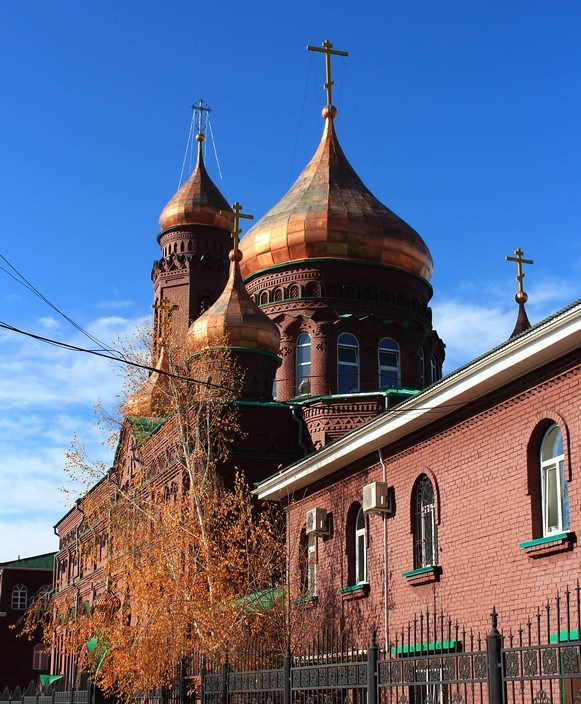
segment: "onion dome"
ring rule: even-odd
[[[172,198],[162,211],[159,220],[159,225],[162,232],[170,228],[187,225],[207,225],[230,229],[230,220],[226,215],[221,215],[219,211],[230,211],[231,208],[219,190],[210,178],[205,167],[201,148],[205,137],[199,133],[196,137],[198,144],[198,154],[196,166],[190,177]]]
[[[229,349],[256,351],[276,356],[279,350],[280,334],[277,326],[252,300],[246,290],[241,276],[239,264],[243,256],[241,251],[236,248],[229,253],[230,265],[229,279],[223,292],[214,304],[192,323],[186,335],[186,352],[192,354],[207,349],[223,346],[225,339]]]
[[[433,262],[429,250],[420,235],[370,193],[349,163],[337,140],[333,122],[336,112],[331,105],[323,110],[326,123],[321,142],[312,159],[283,199],[249,230],[241,242],[244,259],[241,268],[244,277],[271,266],[312,258],[326,258],[356,260],[400,268],[428,280],[432,274]]]
[[[162,410],[163,402],[165,395],[161,387],[163,374],[155,371],[150,374],[146,382],[131,395],[127,399],[124,406],[124,415],[129,416],[146,417],[159,416]],[[157,368],[162,370],[167,371],[167,361],[164,348],[162,347],[158,361]]]

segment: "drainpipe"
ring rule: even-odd
[[[384,626],[384,642],[385,654],[387,658],[389,644],[388,627],[388,559],[387,540],[388,536],[387,521],[387,516],[384,512],[382,515],[383,525],[383,550],[384,572]],[[379,448],[378,452],[380,463],[382,467],[382,481],[386,483],[387,479],[386,465],[383,456],[381,448]]]
[[[299,435],[298,440],[299,444],[303,450],[306,457],[309,453],[309,449],[304,442],[304,427],[302,418],[298,415],[299,407],[291,404],[291,413],[293,418],[297,423],[299,427]]]

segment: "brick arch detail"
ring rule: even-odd
[[[527,470],[529,467],[532,453],[536,453],[536,462],[538,465],[538,454],[543,436],[549,426],[555,423],[560,427],[562,433],[565,463],[565,470],[568,483],[572,480],[572,474],[570,458],[570,437],[568,423],[564,417],[558,412],[550,409],[538,413],[532,417],[528,425],[528,440],[526,449],[527,455]]]

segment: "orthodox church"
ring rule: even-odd
[[[548,590],[580,568],[573,531],[581,514],[581,488],[575,475],[581,458],[580,415],[573,398],[579,389],[579,305],[532,329],[525,314],[526,293],[518,293],[519,314],[513,337],[496,350],[443,379],[444,344],[431,324],[432,258],[423,237],[371,194],[344,154],[336,131],[337,111],[331,100],[330,58],[333,46],[327,41],[320,50],[327,54],[327,104],[323,109],[322,137],[315,153],[288,192],[238,241],[243,213],[238,202],[231,207],[207,173],[203,156],[204,134],[197,134],[198,159],[193,173],[160,213],[158,242],[161,254],[153,265],[155,364],[163,370],[164,343],[169,335],[191,355],[226,344],[243,373],[237,391],[243,439],[235,443],[228,462],[243,469],[262,499],[281,501],[287,509],[289,541],[300,544],[306,556],[289,565],[317,620],[333,618],[341,631],[374,625],[388,646],[390,627],[427,603],[461,607],[467,619],[479,620],[480,573],[494,562],[494,550],[519,568],[511,576],[500,566],[492,572],[506,599],[516,598],[516,578]],[[155,408],[160,375],[155,372],[125,406],[126,417],[115,461],[120,467],[134,461],[132,449],[138,442],[143,462],[152,462],[168,444],[167,431]],[[99,590],[100,567],[81,565],[75,537],[83,515],[76,506],[56,526],[60,540],[55,583],[57,594],[76,589],[82,603]],[[508,523],[509,496],[517,500],[508,548],[495,514]],[[55,656],[51,670],[70,674],[72,665]],[[539,455],[550,432],[546,456],[555,461],[542,466]]]

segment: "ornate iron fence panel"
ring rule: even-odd
[[[245,672],[234,672],[228,674],[228,691],[230,704],[282,704],[284,685],[282,668],[271,670],[257,670]]]
[[[367,663],[364,655],[358,655],[359,659],[349,662],[321,662],[311,665],[301,665],[293,667],[291,671],[291,704],[365,704],[367,697]]]
[[[488,704],[488,660],[485,640],[461,628],[444,614],[426,611],[413,619],[396,634],[395,641],[389,652],[379,659],[377,678],[380,704]]]
[[[574,589],[566,589],[562,594],[558,594],[553,602],[547,602],[526,625],[505,636],[502,651],[502,674],[505,704],[581,704],[581,589],[578,583]]]

